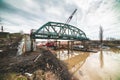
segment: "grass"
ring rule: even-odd
[[[21,75],[17,73],[9,73],[5,74],[0,74],[0,80],[27,80],[27,78],[26,77]]]

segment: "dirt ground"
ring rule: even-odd
[[[28,52],[20,56],[16,56],[17,50],[18,45],[20,41],[22,38],[22,36],[14,36],[9,39],[0,39],[0,42],[3,44],[0,44],[0,50],[4,50],[1,52],[0,53],[0,80],[7,80],[9,79],[14,80],[14,79],[16,80],[16,76],[21,78],[21,76],[25,76],[25,79],[30,80],[73,80],[71,75],[68,70],[67,66],[61,61],[57,59],[55,55],[50,50],[42,48],[37,49],[37,51],[33,52]],[[31,77],[25,74],[26,73],[31,73],[32,75]],[[11,75],[13,76],[14,74],[14,77],[10,77]]]
[[[34,74],[34,78],[33,80],[43,80],[38,78],[36,77],[38,77],[36,73],[35,75],[35,71],[40,70],[44,72],[44,75],[48,74],[47,75],[47,77],[43,77],[47,79],[42,79],[44,80],[55,80],[53,79],[58,80],[72,80],[72,77],[68,70],[68,69],[64,63],[56,58],[54,54],[51,54],[53,53],[49,50],[47,50],[42,48],[40,49],[39,49],[35,52],[29,52],[23,55],[19,56],[9,57],[5,57],[0,60],[0,73],[2,73],[1,75],[8,73],[14,73],[12,72],[23,74],[21,75],[25,75],[25,73],[30,73]],[[49,78],[50,77],[52,78]]]

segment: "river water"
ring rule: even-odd
[[[69,70],[73,75],[74,76],[80,80],[120,80],[120,49],[110,49],[108,50],[101,50],[95,53],[91,52],[87,52],[75,51],[71,52],[68,54],[67,50],[63,50],[57,51],[57,58],[58,58],[64,62],[67,66]]]

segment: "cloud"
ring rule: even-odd
[[[89,38],[94,39],[98,39],[99,33],[99,29],[100,25],[103,27],[104,31],[104,39],[107,38],[107,35],[114,37],[118,36],[119,39],[120,37],[120,28],[119,29],[120,23],[120,2],[117,0],[59,0],[61,1],[55,0],[0,0],[0,16],[2,20],[2,25],[4,25],[8,32],[9,31],[14,32],[22,30],[25,32],[29,33],[30,29],[37,29],[49,21],[61,22],[65,23],[65,22],[74,10],[75,9],[77,8],[78,9],[76,14],[75,14],[73,18],[69,24],[73,25],[79,28],[85,32]]]
[[[97,33],[96,36],[98,35],[99,37],[99,26],[102,25],[103,29],[106,28],[114,29],[115,30],[113,31],[104,31],[105,34],[103,35],[105,36],[104,39],[106,38],[108,34],[105,33],[108,32],[109,32],[109,36],[110,35],[113,37],[119,36],[119,34],[116,34],[116,36],[112,36],[112,34],[117,32],[119,31],[120,31],[120,28],[116,27],[115,29],[114,26],[115,28],[115,24],[113,23],[117,23],[120,22],[118,19],[119,13],[117,13],[114,9],[114,5],[116,4],[114,0],[108,0],[110,1],[104,0],[91,0],[91,1],[87,3],[83,3],[84,2],[86,1],[83,1],[81,5],[82,6],[79,6],[80,4],[79,2],[78,0],[75,1],[78,1],[78,2],[76,2],[79,7],[80,8],[82,9],[83,16],[81,20],[81,24],[79,24],[85,28],[81,28],[89,35],[91,35],[91,37],[94,37],[93,40],[95,37],[95,34],[93,33]],[[84,8],[85,6],[83,5],[82,4],[88,5],[87,6],[88,7]],[[118,29],[118,31],[116,30],[117,29]]]

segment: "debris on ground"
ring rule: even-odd
[[[10,72],[8,73],[12,72],[21,73],[23,76],[26,73],[30,73],[34,74],[34,76],[36,75],[36,77],[33,78],[36,78],[37,76],[38,75],[34,73],[36,72],[34,71],[39,70],[45,72],[40,75],[44,74],[48,76],[45,78],[49,78],[50,75],[59,80],[71,80],[72,78],[71,74],[70,74],[66,65],[61,61],[56,58],[55,55],[52,54],[51,51],[41,48],[40,50],[39,48],[39,50],[35,52],[29,53],[28,54],[14,57],[4,58],[0,60],[0,73],[3,73],[1,74],[5,73]],[[38,79],[32,79],[35,80],[40,80]],[[47,80],[49,79],[44,79]],[[34,61],[35,59],[36,61]],[[37,57],[37,60],[36,59]]]

